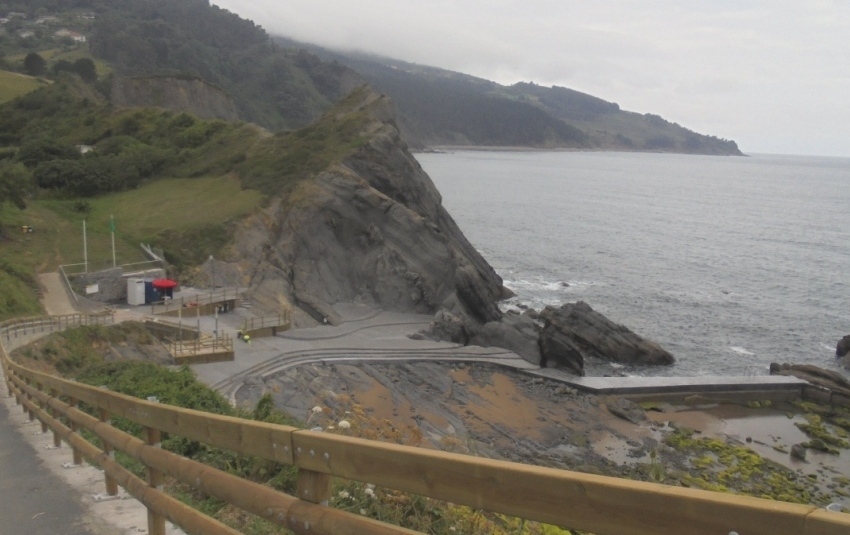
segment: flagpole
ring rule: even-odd
[[[113,267],[114,269],[116,266],[115,242],[115,234],[114,217],[115,216],[111,215],[110,225],[111,231],[112,245]]]
[[[88,267],[87,256],[87,250],[86,227],[86,221],[84,218],[83,223],[83,235],[84,257],[84,272],[86,273],[88,272],[87,265]]]

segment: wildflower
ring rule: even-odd
[[[350,494],[346,491],[343,490],[338,493],[338,497],[341,499],[348,499],[350,496]]]
[[[366,511],[365,509],[361,508],[360,511],[359,511],[362,516],[365,516],[367,512]]]
[[[347,420],[342,420],[338,422],[338,427],[341,429],[348,429],[352,426],[351,425]]]
[[[314,406],[311,410],[313,414],[318,414],[322,412],[324,412],[323,411],[322,407],[317,405],[318,406]]]
[[[365,494],[370,498],[375,498],[375,491],[370,488],[366,488],[365,490]]]

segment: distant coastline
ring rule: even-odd
[[[617,153],[640,154],[676,154],[700,156],[743,157],[750,157],[751,155],[743,153],[739,154],[716,154],[692,153],[677,151],[651,150],[628,150],[624,149],[586,148],[556,147],[547,148],[543,147],[515,146],[464,145],[437,145],[420,148],[411,148],[410,152],[414,154],[450,154],[456,152],[563,152],[590,153]]]

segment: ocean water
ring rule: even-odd
[[[440,190],[444,204],[470,240],[518,295],[503,306],[525,305],[537,308],[582,300],[612,320],[658,342],[674,354],[678,362],[670,367],[618,370],[625,374],[660,375],[766,375],[771,362],[809,363],[850,374],[838,366],[834,353],[839,338],[850,333],[850,159],[792,156],[714,157],[685,155],[576,152],[463,152],[415,155]]]

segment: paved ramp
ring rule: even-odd
[[[62,275],[57,272],[39,274],[39,281],[43,291],[43,294],[41,299],[42,305],[48,315],[62,315],[73,314],[78,312],[71,301],[62,280]]]

